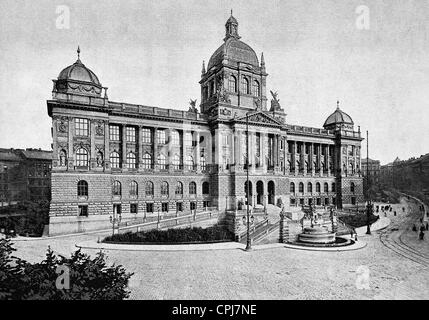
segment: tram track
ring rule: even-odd
[[[429,257],[426,255],[418,251],[414,248],[406,244],[402,238],[406,230],[402,229],[401,231],[399,228],[399,224],[395,224],[395,225],[389,228],[384,230],[379,233],[380,242],[387,248],[402,257],[424,266],[429,268]],[[411,216],[406,218],[401,224],[403,226],[410,226],[421,218],[420,216],[411,215]],[[410,197],[418,203],[423,204],[420,200],[413,197]],[[426,211],[426,205],[425,209],[423,213],[424,215]]]

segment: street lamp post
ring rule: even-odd
[[[370,216],[372,212],[372,205],[370,197],[369,184],[369,165],[368,167],[369,161],[369,155],[368,153],[369,149],[368,144],[369,146],[368,137],[368,131],[366,131],[367,137],[367,166],[366,171],[367,180],[366,178],[367,184],[367,228],[366,234],[369,235],[371,235],[370,226]]]
[[[247,187],[246,189],[247,209],[247,241],[245,251],[249,251],[253,248],[251,248],[250,227],[250,219],[249,198],[250,192],[249,173],[249,134],[248,117],[248,113],[246,113],[246,183]]]
[[[119,231],[119,227],[121,220],[121,215],[115,215],[114,217],[110,216],[110,222],[112,225],[112,235],[116,234],[115,233],[115,226],[117,226]]]

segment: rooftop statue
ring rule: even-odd
[[[270,111],[282,110],[282,109],[279,102],[280,100],[279,98],[278,100],[278,95],[277,91],[275,92],[274,92],[270,90],[270,92],[273,98],[271,101],[271,109]]]
[[[197,99],[193,100],[191,98],[189,103],[190,105],[188,112],[192,112],[196,113],[198,112],[196,106]]]

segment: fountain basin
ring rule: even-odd
[[[303,233],[298,235],[298,241],[300,242],[314,244],[328,244],[335,243],[336,241],[336,234],[334,233],[329,232],[327,227],[325,226],[316,226],[312,227],[305,227]]]

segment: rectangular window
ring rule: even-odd
[[[168,212],[168,204],[169,203],[166,202],[162,203],[162,212]]]
[[[89,128],[88,119],[82,119],[79,118],[75,119],[75,135],[80,136],[88,136]]]
[[[356,205],[356,197],[351,197],[351,203],[352,205]]]
[[[136,142],[136,131],[134,127],[126,127],[126,138],[127,142]]]
[[[130,204],[130,213],[133,214],[137,214],[138,210],[138,208],[137,204]]]
[[[295,205],[296,203],[296,199],[290,199],[290,203],[291,205]]]
[[[210,207],[210,201],[203,201],[203,207],[205,208]]]
[[[181,202],[177,202],[176,205],[176,211],[178,212],[182,212],[183,210],[182,203]]]
[[[142,143],[151,143],[152,141],[152,133],[150,128],[143,128],[142,131]]]
[[[118,125],[110,125],[109,128],[109,135],[110,141],[120,141],[120,129]]]
[[[166,144],[166,137],[165,130],[157,130],[157,143],[160,144]]]
[[[83,216],[87,217],[88,215],[88,206],[86,205],[80,205],[79,204],[78,209],[79,216]]]
[[[153,203],[146,203],[146,212],[149,213],[153,213]]]

